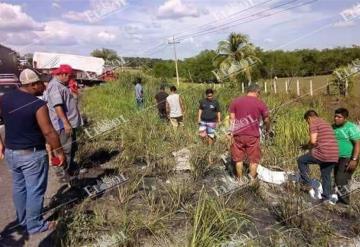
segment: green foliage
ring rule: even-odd
[[[215,81],[216,79],[214,75],[210,72],[214,69],[213,64],[213,59],[215,58],[216,54],[214,51],[210,50],[207,50],[203,51],[197,55],[191,58],[185,59],[180,69],[181,76],[185,77],[188,81],[195,82],[199,82],[203,83],[206,82]]]
[[[228,40],[220,41],[218,45],[217,54],[214,60],[214,65],[217,69],[214,73],[217,77],[221,81],[229,79],[232,85],[236,85],[237,83],[236,77],[239,75],[245,75],[246,81],[251,83],[252,77],[250,76],[254,66],[255,66],[262,61],[256,56],[256,50],[254,46],[250,43],[248,38],[246,35],[234,33],[231,33]]]
[[[154,76],[158,78],[171,78],[175,76],[175,66],[173,62],[163,61],[165,62],[156,63],[154,66],[152,71]]]
[[[95,49],[95,50],[91,52],[91,56],[102,58],[107,62],[112,61],[119,60],[120,58],[115,50],[104,48],[100,49]]]
[[[248,225],[250,221],[244,217],[242,213],[238,212],[227,207],[225,203],[210,197],[201,191],[199,199],[193,214],[193,229],[191,238],[189,244],[190,247],[200,247],[221,246],[221,243],[229,239],[233,235],[239,234],[242,229]]]

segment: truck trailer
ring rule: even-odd
[[[74,79],[80,83],[86,85],[98,83],[103,81],[104,67],[105,63],[104,59],[90,56],[84,56],[68,54],[37,52],[33,53],[33,68],[43,73],[50,74],[53,69],[58,68],[62,64],[67,64],[71,66],[74,70]]]

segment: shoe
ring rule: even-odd
[[[245,176],[243,176],[236,179],[236,180],[239,186],[244,186],[248,184],[249,183],[249,179]]]
[[[330,199],[324,199],[323,198],[322,203],[326,205],[332,205],[330,206],[336,205],[336,202],[335,202]]]
[[[322,202],[328,205],[336,205],[336,204],[338,200],[338,196],[335,194],[330,194],[332,195],[325,197],[327,196],[323,196],[324,199],[322,199]]]

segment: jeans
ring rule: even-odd
[[[350,160],[350,158],[339,158],[339,162],[338,165],[336,165],[334,170],[335,184],[337,188],[339,193],[338,194],[341,201],[346,204],[349,204],[350,200],[350,183],[353,172],[349,172],[345,170]]]
[[[323,162],[315,158],[309,153],[308,153],[299,157],[297,161],[299,170],[300,172],[300,179],[302,183],[306,185],[310,185],[309,170],[309,164],[317,164],[320,166],[321,176],[323,191],[323,195],[327,198],[329,198],[331,194],[331,174],[334,167],[336,163]]]
[[[59,138],[65,154],[66,158],[67,166],[65,167],[61,166],[56,168],[57,170],[56,174],[60,177],[66,177],[70,173],[77,170],[77,165],[74,160],[77,149],[76,129],[75,128],[72,130],[72,134],[71,136],[67,134],[66,134],[64,129],[59,130],[58,132]]]
[[[48,158],[46,150],[16,150],[6,149],[5,152],[6,161],[11,172],[13,180],[13,200],[15,205],[17,217],[20,224],[27,229],[28,233],[31,234],[47,230],[47,225],[42,216],[42,212],[45,192],[47,187],[48,173]]]

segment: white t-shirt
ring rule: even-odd
[[[166,100],[169,105],[170,109],[170,118],[182,117],[182,112],[180,102],[179,94],[170,94],[167,98]]]

